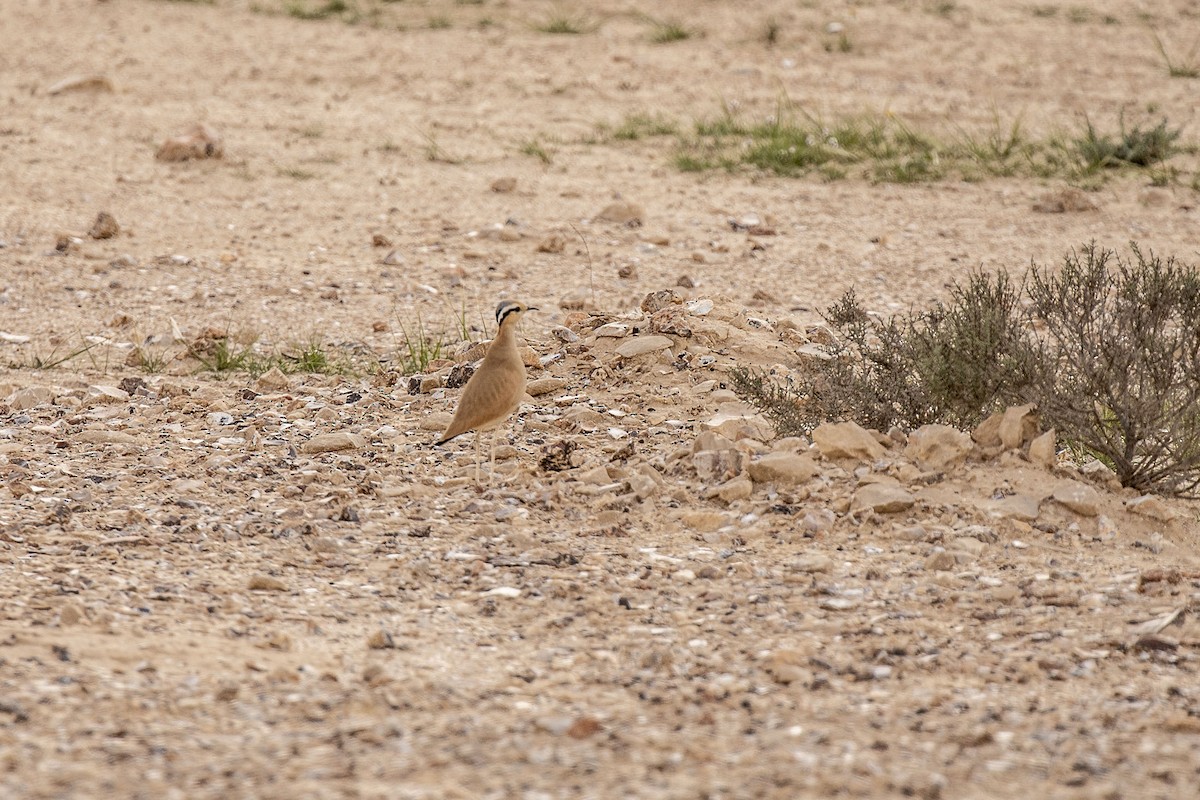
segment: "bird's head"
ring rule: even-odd
[[[518,321],[523,313],[530,310],[537,310],[537,307],[530,307],[518,301],[503,301],[498,304],[496,311],[496,319],[498,327],[502,327],[506,321],[514,323]]]

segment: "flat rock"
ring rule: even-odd
[[[641,206],[627,201],[616,201],[606,206],[596,214],[595,219],[599,221],[603,221],[632,226],[644,223],[645,213]]]
[[[851,506],[851,511],[872,510],[878,513],[895,513],[909,509],[914,505],[915,499],[913,495],[901,487],[887,484],[876,483],[867,485],[861,488],[855,493]]]
[[[668,337],[657,335],[648,335],[631,338],[621,344],[615,351],[618,355],[624,358],[631,358],[668,349],[673,346],[673,341]]]
[[[1048,470],[1053,468],[1057,463],[1057,452],[1056,431],[1051,429],[1034,438],[1030,443],[1028,454],[1031,462]]]
[[[1051,495],[1054,500],[1081,516],[1093,517],[1098,515],[1100,495],[1093,487],[1072,481],[1059,486]]]
[[[852,458],[865,461],[873,461],[883,457],[885,453],[885,449],[870,432],[853,422],[825,423],[817,427],[813,432],[813,439],[822,454],[827,458]]]
[[[1040,509],[1040,500],[1036,497],[1024,494],[1017,494],[1007,496],[995,502],[993,507],[1003,518],[1015,519],[1027,522],[1031,522],[1038,517]]]
[[[193,159],[220,158],[224,155],[223,141],[219,133],[208,125],[200,123],[193,126],[180,135],[167,139],[158,149],[155,156],[158,160],[170,162],[188,161]]]
[[[49,387],[38,386],[34,387],[27,387],[16,391],[7,399],[7,405],[14,411],[24,411],[42,405],[49,405],[54,399],[54,393]]]
[[[366,440],[362,435],[346,432],[334,432],[332,433],[319,434],[313,437],[301,446],[301,452],[312,454],[362,448],[366,445]]]
[[[681,514],[680,519],[687,527],[702,533],[713,532],[732,524],[734,520],[728,513],[713,511],[698,510],[696,511],[687,511]]]
[[[772,482],[781,485],[795,485],[807,482],[821,473],[820,469],[810,457],[789,452],[771,452],[750,463],[748,469],[751,479],[757,483]]]
[[[548,377],[527,382],[526,390],[529,395],[533,397],[537,397],[563,389],[568,384],[564,378]]]
[[[750,497],[753,491],[753,484],[749,477],[742,475],[738,475],[717,487],[717,496],[726,503],[732,502]]]
[[[1167,505],[1163,498],[1155,495],[1142,495],[1127,502],[1126,507],[1131,512],[1165,522],[1169,522],[1175,519],[1175,514]]]
[[[112,444],[131,445],[139,443],[137,438],[125,432],[101,429],[81,430],[76,438],[81,442],[97,444]]]
[[[448,412],[433,412],[423,415],[420,419],[418,426],[420,430],[442,432],[447,428],[453,419],[452,413]]]
[[[971,436],[952,427],[944,425],[931,424],[923,426],[909,434],[905,455],[916,461],[923,470],[942,471],[964,462],[975,446]]]
[[[693,442],[692,453],[728,450],[735,449],[734,441],[713,430],[705,430],[699,434]]]

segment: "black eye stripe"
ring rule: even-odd
[[[503,302],[498,307],[496,313],[497,324],[500,325],[508,315],[522,310],[519,304],[510,302]]]

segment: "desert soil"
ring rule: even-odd
[[[1088,240],[1197,259],[1197,194],[1183,180],[1152,187],[1146,173],[1116,175],[1088,195],[1096,209],[1042,214],[1033,205],[1068,186],[1062,177],[897,185],[674,169],[671,136],[619,141],[603,133],[639,113],[689,125],[728,109],[766,119],[784,99],[820,117],[887,112],[921,128],[982,133],[1019,119],[1031,137],[1165,116],[1194,142],[1200,82],[1169,75],[1151,33],[1180,58],[1200,39],[1194,3],[810,2],[388,3],[358,22],[295,19],[282,3],[11,0],[0,11],[0,415],[0,795],[10,798],[675,798],[914,797],[1191,798],[1200,790],[1200,630],[1191,613],[1200,592],[1196,505],[1114,489],[1095,466],[1030,457],[1028,429],[1008,446],[978,446],[940,431],[949,458],[840,429],[851,449],[779,439],[723,386],[734,364],[795,367],[824,307],[853,285],[867,306],[885,313],[922,303],[971,270],[1049,265]],[[430,446],[455,404],[449,368],[480,353],[452,341],[419,381],[400,373],[417,327],[452,333],[458,314],[481,340],[496,302],[506,297],[541,307],[523,325],[534,395],[503,432],[493,483],[475,488],[471,440]],[[328,374],[213,372],[202,367],[226,334],[234,351],[293,354],[310,344],[354,368]],[[158,146],[200,122],[220,136],[223,158],[158,161]],[[684,21],[695,36],[653,44],[643,12]],[[588,23],[582,35],[547,35],[537,25],[563,14]],[[642,298],[667,289],[680,300],[651,318]],[[100,211],[120,225],[110,239],[88,235]]]

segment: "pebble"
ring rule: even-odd
[[[1126,508],[1131,512],[1165,522],[1169,522],[1175,519],[1175,513],[1170,509],[1162,498],[1154,495],[1142,495],[1126,502]]]
[[[366,446],[366,441],[364,437],[358,434],[346,432],[335,432],[316,435],[303,444],[300,449],[307,454],[313,454],[353,449],[359,449]]]
[[[116,219],[110,214],[106,212],[100,212],[88,233],[91,238],[99,240],[108,239],[117,235],[120,231],[120,227]]]
[[[125,432],[103,429],[89,429],[78,432],[77,438],[82,442],[96,444],[108,444],[131,445],[140,443],[137,438]]]
[[[209,125],[197,123],[179,135],[168,139],[160,146],[155,155],[158,160],[170,162],[188,161],[193,159],[220,158],[224,155],[223,141],[219,133]]]
[[[277,578],[272,576],[259,574],[251,577],[247,584],[247,588],[252,591],[275,591],[282,592],[288,590],[287,584]]]
[[[594,216],[597,221],[611,222],[632,227],[640,226],[645,221],[645,211],[640,205],[626,201],[620,200],[609,204]]]
[[[623,358],[631,358],[672,348],[673,343],[670,338],[659,335],[647,335],[632,338],[626,341],[616,348],[615,353]]]

